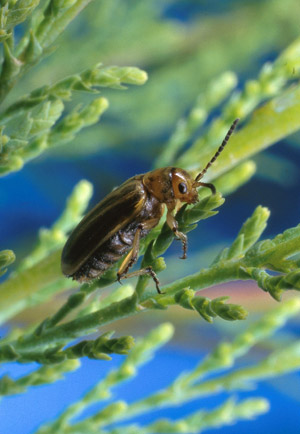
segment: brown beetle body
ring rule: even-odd
[[[132,248],[134,237],[139,225],[144,224],[140,236],[141,238],[147,235],[152,228],[157,225],[161,217],[163,210],[162,204],[152,195],[148,194],[143,182],[144,175],[137,175],[127,181],[111,193],[90,212],[84,218],[74,230],[68,240],[64,248],[62,256],[62,269],[63,273],[76,280],[83,282],[99,277],[110,267]],[[72,254],[80,249],[84,251],[81,259],[76,262]],[[90,226],[94,214],[98,222],[98,233]],[[98,240],[94,245],[94,251],[91,251],[89,236],[86,235],[88,231],[91,237]],[[88,245],[89,258],[86,261],[85,247],[84,243]],[[108,205],[111,202],[113,205],[110,209]],[[116,217],[120,216],[120,224]],[[103,208],[104,212],[100,213]]]
[[[178,231],[178,225],[173,213],[178,202],[192,204],[198,201],[197,187],[202,186],[208,187],[215,193],[214,185],[200,182],[201,178],[223,149],[239,120],[235,120],[218,151],[198,176],[194,179],[183,169],[172,167],[163,168],[133,177],[114,190],[88,213],[77,226],[71,234],[62,252],[62,270],[65,275],[81,282],[87,282],[100,276],[124,255],[128,252],[117,274],[118,280],[133,276],[148,274],[154,279],[158,292],[160,292],[158,279],[151,267],[127,274],[130,267],[137,261],[140,239],[146,236],[158,223],[163,214],[165,206],[167,207],[167,223],[176,237],[182,241],[183,247],[183,259],[186,259],[187,239],[186,235]]]

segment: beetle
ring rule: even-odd
[[[197,187],[208,187],[214,195],[216,190],[213,184],[201,182],[200,180],[222,151],[227,143],[237,124],[239,119],[235,119],[218,150],[200,173],[193,179],[185,170],[174,167],[161,168],[142,174],[134,176],[110,193],[89,212],[74,229],[67,241],[62,252],[61,265],[63,274],[80,282],[88,282],[99,277],[126,253],[127,253],[117,273],[117,280],[147,274],[151,276],[155,282],[157,291],[161,293],[158,279],[151,266],[134,272],[128,273],[133,264],[137,261],[138,256],[140,239],[146,236],[158,223],[163,214],[166,205],[167,213],[166,221],[176,237],[182,242],[183,252],[182,260],[186,258],[187,246],[187,236],[178,230],[178,224],[173,214],[178,202],[183,203],[194,204],[198,202]]]

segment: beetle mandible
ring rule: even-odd
[[[158,293],[161,293],[157,276],[151,266],[131,273],[127,272],[137,260],[138,256],[140,239],[146,236],[158,223],[163,214],[166,205],[167,213],[166,221],[176,237],[182,241],[183,253],[182,259],[186,259],[187,245],[187,236],[178,230],[178,223],[173,215],[177,202],[193,204],[199,201],[197,187],[209,187],[214,195],[216,190],[213,184],[201,182],[200,180],[222,151],[238,123],[237,118],[231,126],[222,143],[215,154],[202,171],[193,179],[185,170],[174,167],[160,168],[131,178],[110,193],[89,212],[73,230],[62,251],[61,266],[64,274],[80,282],[86,282],[99,277],[126,253],[127,253],[117,273],[118,281],[125,278],[149,274],[155,282]]]

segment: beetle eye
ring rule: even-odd
[[[187,185],[183,182],[182,182],[178,184],[178,189],[181,194],[185,194],[187,191]]]

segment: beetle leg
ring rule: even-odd
[[[167,214],[167,218],[166,220],[168,225],[173,232],[176,237],[181,240],[182,244],[183,252],[182,258],[181,256],[180,259],[186,259],[187,255],[186,256],[187,250],[187,236],[183,233],[179,231],[178,230],[178,223],[170,211],[168,211]]]
[[[128,270],[132,267],[137,260],[139,251],[139,247],[140,235],[142,229],[142,225],[139,225],[136,231],[133,242],[132,249],[126,256],[121,265],[117,273],[117,280],[121,283],[120,281],[123,275],[127,274]]]
[[[151,276],[154,281],[156,285],[157,292],[160,294],[163,294],[160,289],[159,286],[160,283],[157,276],[152,267],[153,266],[148,266],[144,268],[130,273],[129,274],[125,274],[118,277],[118,280],[125,279],[133,277],[144,276],[142,275],[147,275]]]
[[[129,269],[136,261],[138,257],[139,250],[140,234],[142,229],[149,229],[157,224],[157,219],[151,219],[141,224],[140,224],[135,234],[133,242],[133,248],[125,258],[120,267],[117,274],[117,279],[119,282],[123,279],[132,277],[136,277],[144,275],[148,275],[152,277],[156,285],[157,292],[160,294],[162,293],[159,287],[159,281],[156,274],[151,266],[149,266],[131,273],[127,273]]]

